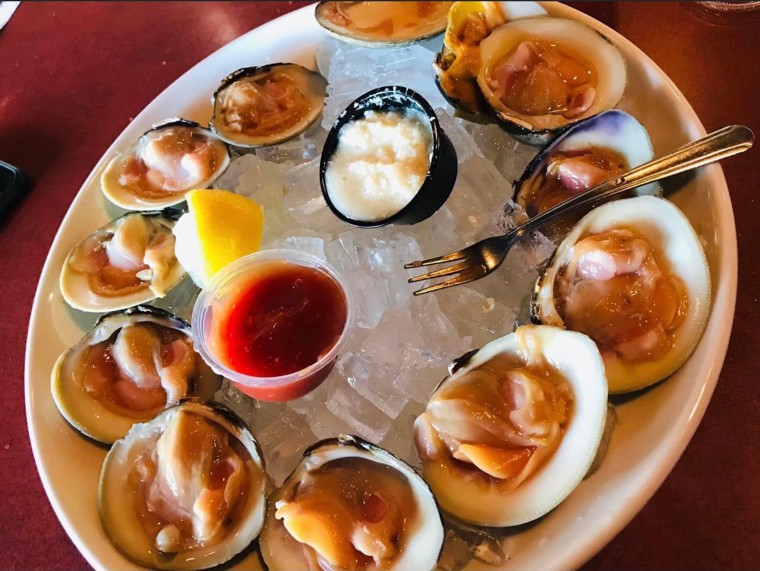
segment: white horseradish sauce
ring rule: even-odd
[[[427,117],[417,112],[405,113],[394,111],[370,111],[366,112],[364,118],[347,124],[341,129],[338,144],[325,172],[326,189],[332,203],[342,213],[349,218],[360,221],[378,221],[393,215],[409,203],[422,186],[429,169],[432,138],[432,133]]]

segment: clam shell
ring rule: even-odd
[[[539,179],[545,172],[548,163],[559,153],[569,153],[597,148],[611,149],[624,157],[630,169],[654,159],[653,148],[646,129],[636,118],[622,110],[613,109],[575,124],[542,149],[528,165],[522,175],[513,185],[515,202],[527,212],[526,201],[527,194],[539,184]],[[658,182],[639,187],[634,191],[635,195],[662,195],[662,189]]]
[[[148,211],[176,205],[184,201],[184,196],[187,191],[196,188],[208,188],[221,176],[228,166],[230,161],[229,149],[209,130],[190,120],[179,118],[173,118],[155,125],[144,134],[124,152],[114,156],[106,167],[101,176],[101,189],[107,199],[118,206],[130,211]],[[175,190],[167,190],[163,196],[151,197],[140,196],[127,184],[120,182],[123,161],[138,152],[140,147],[147,139],[167,129],[177,129],[188,130],[212,141],[217,147],[221,159],[209,176],[198,184]]]
[[[343,42],[369,47],[389,47],[409,45],[438,35],[445,30],[447,12],[453,2],[348,2],[322,1],[315,8],[315,18],[328,34]],[[423,4],[432,11],[428,15],[420,17],[416,11],[419,4]],[[396,19],[404,24],[396,27]]]
[[[258,443],[240,418],[227,408],[215,402],[188,399],[167,410],[148,422],[135,425],[124,438],[115,443],[106,457],[101,471],[98,493],[98,504],[102,525],[111,542],[131,561],[152,569],[190,570],[211,568],[224,563],[239,553],[255,540],[261,529],[266,509],[266,478],[263,455]],[[162,553],[156,549],[153,541],[145,532],[135,507],[137,502],[133,481],[136,476],[134,462],[138,449],[164,432],[181,412],[194,414],[223,429],[240,443],[250,457],[252,476],[245,505],[241,506],[242,516],[229,527],[221,542],[174,554]]]
[[[386,465],[401,473],[408,481],[418,502],[418,525],[410,531],[410,536],[404,550],[395,558],[389,570],[413,569],[422,571],[434,569],[442,548],[444,534],[442,521],[433,495],[424,480],[405,462],[389,452],[357,436],[342,435],[315,443],[306,450],[300,463],[279,489],[270,496],[267,516],[260,538],[260,546],[263,559],[270,571],[281,571],[306,568],[306,563],[300,550],[281,544],[278,538],[278,529],[284,529],[274,517],[275,505],[290,490],[299,484],[304,474],[334,460],[351,457],[359,458]]]
[[[65,301],[72,307],[81,311],[90,312],[104,312],[125,309],[132,306],[148,302],[157,297],[161,297],[184,278],[186,272],[175,258],[165,280],[165,288],[159,290],[154,286],[152,277],[144,281],[144,286],[135,291],[117,295],[105,296],[91,290],[87,275],[74,269],[70,263],[71,258],[78,245],[94,234],[100,232],[107,232],[115,228],[119,221],[128,216],[140,216],[144,217],[153,223],[165,227],[170,234],[175,222],[183,213],[178,210],[169,208],[162,211],[131,212],[110,222],[81,240],[70,252],[64,262],[59,281],[59,287]]]
[[[517,138],[529,144],[545,144],[572,124],[614,107],[623,95],[627,80],[626,63],[615,45],[599,32],[577,21],[552,17],[522,18],[500,26],[480,43],[481,64],[477,76],[477,82],[486,100],[494,111],[497,119],[504,129]],[[499,60],[526,39],[537,39],[568,48],[577,53],[584,55],[595,68],[598,80],[594,101],[587,110],[570,119],[559,114],[527,115],[507,107],[494,92],[490,84],[492,71]]]
[[[525,344],[538,348],[542,356],[568,383],[573,393],[572,415],[557,448],[537,471],[511,491],[503,493],[495,487],[488,486],[470,473],[428,459],[424,453],[420,454],[423,461],[423,476],[431,488],[442,510],[467,523],[493,527],[515,526],[535,520],[552,510],[564,500],[582,480],[592,464],[603,435],[607,408],[607,389],[602,359],[593,341],[585,335],[553,327],[528,325],[518,328],[515,332],[495,340],[455,361],[452,367],[453,373],[442,382],[430,400],[452,380],[458,379],[502,353],[524,359]]]
[[[472,115],[474,120],[481,115],[486,116],[492,113],[479,88],[476,79],[478,69],[480,40],[473,39],[472,34],[464,34],[465,27],[472,22],[480,22],[484,27],[485,37],[496,28],[504,23],[526,17],[544,16],[548,14],[539,3],[528,1],[507,1],[463,2],[453,3],[448,13],[446,30],[441,51],[437,54],[433,67],[436,75],[435,80],[437,86],[448,102],[461,114]]]
[[[54,400],[60,412],[72,426],[87,436],[105,444],[110,444],[123,437],[135,423],[148,421],[156,413],[149,411],[124,416],[116,412],[88,393],[81,379],[81,372],[77,364],[82,352],[90,346],[106,342],[124,326],[136,323],[150,323],[178,331],[185,336],[191,347],[193,343],[190,325],[180,318],[162,309],[150,306],[135,306],[123,311],[117,311],[102,315],[90,331],[85,334],[76,344],[62,353],[55,363],[51,376],[51,388]],[[191,394],[207,399],[211,398],[220,385],[220,377],[213,373],[196,353],[199,374]]]
[[[273,145],[285,142],[298,136],[315,123],[320,116],[324,106],[327,84],[326,79],[318,73],[293,63],[275,63],[262,66],[241,68],[233,72],[223,79],[212,97],[213,112],[209,125],[214,134],[232,146],[243,148],[254,148]],[[224,105],[224,95],[231,86],[240,81],[249,82],[260,86],[267,82],[275,81],[283,73],[307,101],[304,108],[294,115],[293,120],[289,120],[275,129],[263,132],[234,130],[227,124],[226,117],[229,110]]]
[[[613,228],[627,227],[635,229],[649,242],[658,258],[668,264],[670,271],[681,279],[688,292],[688,314],[677,330],[672,349],[661,359],[646,361],[629,361],[603,354],[610,393],[624,393],[640,389],[662,380],[677,370],[688,358],[698,344],[706,325],[709,314],[711,285],[709,268],[699,238],[685,215],[674,205],[665,199],[652,196],[641,196],[607,203],[594,209],[579,221],[561,243],[536,284],[531,304],[532,319],[536,322],[562,327],[566,326],[558,308],[554,287],[558,273],[572,255],[574,244],[585,235],[602,233]]]

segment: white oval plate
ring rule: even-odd
[[[127,569],[136,568],[122,557],[103,534],[96,505],[98,479],[105,450],[80,437],[57,412],[50,390],[50,374],[57,356],[81,337],[95,319],[68,309],[58,290],[58,278],[66,253],[77,240],[110,220],[115,212],[102,197],[99,187],[100,172],[113,153],[126,147],[155,122],[178,115],[204,122],[210,117],[210,94],[223,76],[241,67],[287,60],[315,68],[314,47],[327,36],[315,22],[311,6],[279,18],[230,43],[195,66],[162,92],[120,135],[89,176],[62,222],[40,277],[31,317],[27,347],[25,384],[27,420],[36,463],[49,498],[66,532],[94,569]],[[679,458],[700,422],[715,386],[726,352],[733,318],[737,277],[737,253],[735,225],[727,187],[721,168],[715,164],[703,170],[670,197],[687,215],[703,241],[712,272],[713,308],[703,340],[688,362],[668,381],[618,407],[619,421],[603,466],[551,514],[532,527],[508,538],[506,550],[510,557],[503,569],[527,570],[576,569],[596,553],[630,521],[656,491]],[[659,68],[628,40],[588,16],[562,5],[546,5],[553,14],[577,19],[603,32],[619,46],[628,63],[629,85],[620,106],[635,115],[649,130],[657,156],[705,133],[702,125],[683,95]]]

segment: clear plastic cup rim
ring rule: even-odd
[[[200,291],[193,308],[191,322],[195,349],[214,372],[232,381],[251,388],[271,388],[290,385],[314,374],[331,364],[347,341],[353,322],[353,305],[350,291],[340,274],[325,260],[313,254],[293,249],[270,249],[257,252],[242,257],[219,270],[206,287]],[[316,362],[300,370],[284,375],[265,377],[249,375],[231,369],[222,363],[209,348],[204,324],[207,312],[218,293],[237,279],[256,267],[269,262],[283,262],[317,269],[328,275],[338,286],[343,293],[346,304],[346,317],[343,329],[337,340],[327,352],[320,356]]]

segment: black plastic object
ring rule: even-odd
[[[30,185],[29,177],[20,169],[0,160],[0,220],[4,218],[10,211],[16,202],[28,189]]]
[[[361,96],[352,103],[338,116],[329,133],[322,150],[320,169],[320,184],[324,198],[328,206],[337,217],[347,223],[357,227],[372,228],[394,223],[399,224],[414,224],[428,218],[444,204],[453,189],[457,175],[457,155],[453,145],[440,126],[438,119],[429,103],[419,94],[411,89],[401,86],[385,86],[370,91]],[[369,110],[378,111],[399,111],[403,112],[418,111],[428,118],[432,132],[432,146],[430,164],[425,180],[415,196],[406,206],[388,218],[371,221],[356,220],[346,216],[332,203],[328,194],[325,177],[327,166],[337,148],[340,132],[343,126],[351,122],[362,119]]]

